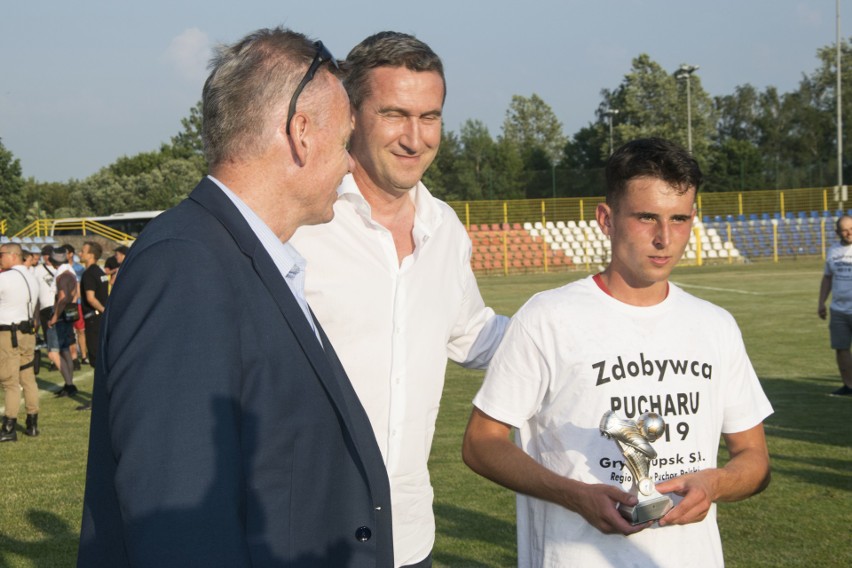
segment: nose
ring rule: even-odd
[[[417,153],[422,145],[422,134],[420,125],[417,117],[408,117],[403,126],[401,135],[399,139],[400,145],[409,153],[413,154]]]
[[[662,221],[657,224],[653,244],[659,250],[665,249],[669,245],[670,239],[670,232],[671,230],[667,222]]]

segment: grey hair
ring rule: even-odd
[[[313,40],[300,33],[281,27],[270,29],[259,29],[233,44],[219,46],[210,63],[211,72],[204,85],[202,99],[202,136],[205,158],[210,166],[229,160],[253,156],[264,151],[268,145],[277,120],[284,118],[291,97],[316,52]]]

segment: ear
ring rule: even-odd
[[[610,206],[605,203],[601,203],[597,205],[595,215],[600,230],[607,236],[611,236],[612,216],[612,210]]]
[[[279,133],[287,139],[292,154],[293,160],[298,166],[302,167],[307,163],[310,147],[312,142],[313,124],[309,117],[304,112],[298,112],[294,114],[290,124],[290,132],[289,137],[286,132],[286,122],[282,123]]]

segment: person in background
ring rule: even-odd
[[[114,249],[114,256],[117,261],[119,266],[122,264],[130,248],[124,245],[120,245]]]
[[[85,334],[85,322],[83,318],[82,309],[80,302],[81,295],[79,290],[79,286],[85,267],[80,263],[74,247],[70,244],[64,244],[69,264],[72,268],[76,278],[78,286],[77,298],[78,318],[72,322],[72,335],[70,347],[70,352],[72,357],[74,370],[78,371],[82,369],[82,365],[88,363],[88,353]]]
[[[50,350],[57,350],[59,357],[59,370],[64,382],[63,387],[55,394],[59,397],[73,397],[79,392],[73,381],[74,361],[70,350],[73,333],[73,323],[80,317],[76,309],[79,289],[74,271],[68,261],[67,250],[63,247],[56,247],[48,259],[55,272],[56,295],[54,301],[53,313],[47,324],[49,329],[53,328],[56,334],[57,344],[55,348],[49,346]]]
[[[34,273],[39,282],[39,313],[38,322],[46,345],[48,357],[51,364],[50,370],[54,371],[60,369],[59,341],[55,327],[47,326],[52,315],[57,291],[55,281],[56,274],[50,260],[54,247],[46,244],[41,250],[41,261],[35,268]]]
[[[102,251],[101,245],[93,241],[88,241],[83,244],[81,252],[81,259],[86,267],[80,282],[82,312],[85,324],[86,343],[88,347],[88,357],[90,365],[94,367],[96,362],[100,327],[101,316],[104,312],[109,290],[109,278],[98,264]]]
[[[0,442],[17,441],[17,418],[20,408],[21,390],[23,390],[26,410],[26,436],[38,436],[39,394],[33,367],[35,343],[35,317],[37,309],[39,286],[38,281],[24,264],[22,247],[16,243],[5,243],[0,248],[0,342],[0,385],[4,392],[4,403],[5,409],[0,427]]]
[[[840,375],[842,385],[830,394],[837,396],[852,396],[852,354],[849,349],[852,345],[852,217],[844,215],[836,220],[836,233],[839,238],[839,242],[831,246],[826,256],[824,272],[820,287],[818,303],[818,316],[825,321],[827,316],[826,301],[831,294],[829,327],[831,347],[835,350],[836,360]]]
[[[119,263],[115,255],[105,260],[103,270],[108,275],[109,279],[109,290],[111,291],[112,287],[115,283],[115,279],[117,275],[119,267]]]

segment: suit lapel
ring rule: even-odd
[[[346,378],[333,371],[328,359],[297,301],[273,261],[248,224],[230,200],[215,183],[205,177],[189,196],[216,217],[231,235],[243,253],[250,257],[256,273],[276,303],[286,322],[351,432],[357,432],[364,428],[362,424],[354,424],[350,415],[350,397],[357,403],[357,396]],[[322,334],[324,344],[328,346],[328,339]]]

